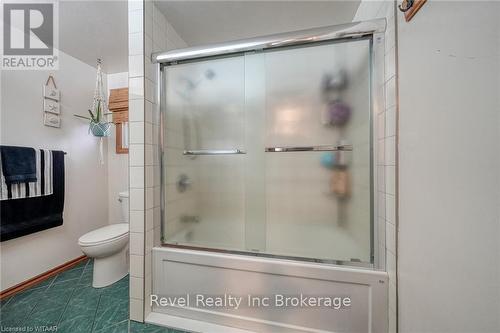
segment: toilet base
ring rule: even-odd
[[[113,255],[107,257],[99,258],[94,258],[93,279],[92,286],[95,288],[100,288],[108,286],[118,281],[124,277],[128,274],[128,268],[126,252],[127,248],[128,247],[124,247],[121,251]]]

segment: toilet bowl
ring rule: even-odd
[[[78,241],[82,251],[89,257],[94,259],[93,278],[92,286],[96,288],[101,288],[112,284],[121,279],[128,274],[128,268],[126,252],[129,239],[128,208],[128,192],[119,192],[119,199],[122,209],[122,219],[127,223],[121,223],[111,224],[106,226],[89,232],[80,237]]]

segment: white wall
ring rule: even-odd
[[[128,154],[116,154],[115,144],[116,140],[116,127],[112,125],[112,130],[111,135],[108,139],[107,170],[108,182],[108,220],[109,224],[122,222],[121,210],[121,206],[118,200],[118,193],[123,191],[128,190]],[[121,72],[123,73],[107,74],[107,82],[108,90],[128,87],[128,72]]]
[[[398,12],[400,129],[399,190],[400,195],[399,214],[398,284],[399,288],[399,332],[500,332],[500,326],[500,99],[500,2],[446,2],[428,1],[408,24]]]
[[[73,114],[86,114],[92,102],[95,83],[96,69],[60,51],[59,70],[53,72],[57,85],[61,92],[61,107],[62,127],[58,129],[44,126],[42,120],[42,88],[49,74],[45,71],[3,71],[1,81],[1,144],[41,147],[66,151],[66,172],[64,222],[62,226],[46,230],[1,243],[1,290],[5,289],[77,257],[83,255],[77,243],[79,237],[89,231],[107,224],[107,167],[98,163],[98,139],[88,134],[88,122],[75,118]],[[108,154],[106,144],[104,153]]]

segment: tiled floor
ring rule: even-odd
[[[7,328],[12,327],[20,327],[17,331],[30,332],[42,331],[41,326],[53,332],[65,333],[182,333],[181,331],[129,321],[128,301],[129,295],[129,280],[128,276],[108,287],[97,289],[92,287],[93,261],[87,260],[69,270],[63,272],[1,302],[0,317],[0,332],[17,330]]]

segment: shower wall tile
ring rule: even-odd
[[[138,33],[133,33],[129,34],[129,56],[138,55],[143,55],[144,51],[143,42],[143,36],[142,32],[136,32]]]
[[[129,179],[130,225],[130,307],[130,319],[142,322],[144,318],[143,299],[144,301],[144,270],[145,230],[144,223],[146,199],[145,192],[145,152],[144,143],[145,139],[144,114],[144,96],[145,92],[144,73],[144,1],[129,0],[128,4],[129,12],[129,114]]]
[[[142,33],[143,31],[143,13],[142,9],[136,9],[129,11],[128,18],[128,20],[129,34],[138,33]]]
[[[129,184],[130,188],[144,188],[144,176],[145,178],[144,171],[144,167],[129,167]]]
[[[131,78],[129,76],[129,98],[130,100],[135,99],[143,99],[144,97],[144,82],[143,78],[139,77],[135,77]]]
[[[145,222],[143,231],[145,232],[144,255],[144,299],[148,299],[151,292],[152,275],[151,268],[152,246],[161,246],[161,239],[160,178],[159,141],[160,136],[159,121],[159,108],[157,104],[158,84],[159,77],[157,72],[158,68],[151,60],[151,52],[166,51],[169,37],[177,41],[177,47],[184,47],[185,43],[180,43],[181,38],[175,32],[164,16],[157,8],[153,1],[145,0],[144,27],[144,47],[145,51],[143,55],[144,71],[143,83],[144,89],[144,143],[143,147],[145,172],[145,195],[144,199],[145,209]],[[142,304],[144,316],[148,316],[151,310],[147,301]],[[168,154],[168,145],[166,149]]]
[[[132,77],[140,77],[144,76],[144,58],[142,54],[138,54],[140,55],[135,55],[129,56],[129,78]]]
[[[385,204],[387,213],[386,216],[386,221],[391,224],[395,225],[396,221],[395,216],[396,218],[395,200],[395,196],[388,194],[385,197]]]
[[[142,255],[137,255],[131,254],[130,257],[130,275],[131,277],[135,277],[142,278],[144,275],[144,256]]]
[[[144,285],[143,287],[143,279],[135,277],[130,277],[130,283],[129,294],[131,298],[140,299],[142,298]]]
[[[129,193],[130,210],[135,211],[144,211],[144,193],[145,193],[144,189],[130,188]]]
[[[397,278],[396,271],[397,249],[397,217],[396,210],[397,186],[396,182],[397,164],[397,96],[396,88],[397,78],[397,66],[396,57],[397,53],[396,36],[395,1],[378,1],[362,0],[353,21],[360,21],[378,18],[385,18],[387,23],[385,35],[384,80],[385,108],[380,111],[377,123],[378,137],[383,144],[383,149],[379,143],[379,153],[383,150],[384,155],[382,163],[380,154],[378,158],[378,170],[377,181],[379,193],[378,198],[378,210],[380,231],[385,228],[384,239],[380,238],[379,252],[386,251],[380,257],[385,257],[386,269],[389,275],[389,311],[388,322],[389,332],[397,332]]]
[[[129,122],[129,143],[132,144],[143,144],[145,140],[144,129],[144,122]]]
[[[143,322],[144,315],[144,311],[143,306],[144,300],[142,299],[130,298],[129,310],[130,312],[130,319],[136,321]],[[143,281],[143,278],[139,280]]]
[[[143,122],[144,120],[144,104],[142,100],[133,100],[129,101],[129,122],[135,122],[135,121],[139,122]]]
[[[130,216],[129,220],[130,226],[130,232],[141,232],[144,228],[144,213],[141,211],[130,211]]]
[[[129,166],[144,166],[144,164],[145,148],[143,144],[130,144],[129,147]]]
[[[386,95],[386,111],[388,109],[387,108],[394,107],[396,104],[396,78],[393,76],[386,81],[386,87],[385,91]]]
[[[393,136],[391,137],[387,137],[385,140],[385,164],[387,165],[394,166],[396,163],[396,151],[395,146],[396,142],[395,139],[397,139]]]
[[[146,231],[150,230],[154,228],[154,209],[147,209],[146,212],[145,217],[146,215],[145,224],[145,229]]]
[[[397,135],[396,134],[396,108],[394,105],[393,107],[389,107],[386,112],[385,123],[385,132],[388,137]]]
[[[143,233],[137,232],[130,232],[130,245],[129,243],[130,254],[137,255],[141,256],[143,254],[144,250],[144,238]]]

